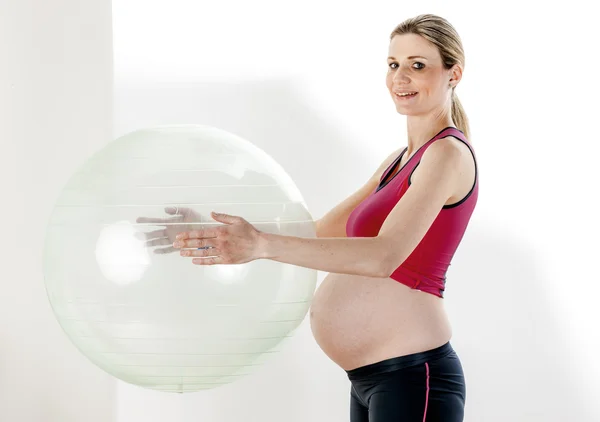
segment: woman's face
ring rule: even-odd
[[[450,71],[444,68],[439,52],[434,45],[419,35],[413,34],[395,35],[390,42],[388,62],[388,70],[386,78],[386,84],[399,113],[405,115],[418,115],[427,114],[437,110],[441,112],[450,106],[451,95],[450,82],[454,87],[459,80],[455,76],[460,77],[460,69],[455,65]],[[416,93],[416,95],[402,96],[407,93]]]

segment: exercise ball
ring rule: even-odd
[[[44,279],[49,302],[60,325],[74,345],[94,364],[122,381],[149,389],[171,392],[193,392],[226,384],[248,375],[281,350],[306,316],[316,287],[317,272],[311,269],[264,259],[236,265],[195,265],[171,246],[176,233],[204,226],[220,225],[209,214],[214,211],[243,217],[261,231],[290,236],[315,237],[315,224],[297,187],[283,168],[262,150],[238,136],[214,127],[195,125],[173,125],[138,130],[114,140],[94,155],[70,178],[58,197],[47,226],[44,249]]]

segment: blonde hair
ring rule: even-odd
[[[436,15],[430,14],[422,14],[406,20],[398,25],[393,31],[390,36],[390,41],[395,35],[413,34],[419,35],[437,47],[441,57],[444,67],[449,70],[453,65],[458,63],[464,67],[465,63],[464,51],[460,37],[454,27],[445,19]],[[468,140],[470,137],[469,122],[466,114],[453,87],[452,90],[452,118],[458,129],[462,131]]]

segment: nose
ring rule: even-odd
[[[404,84],[406,84],[410,82],[410,80],[406,73],[402,68],[397,68],[399,69],[396,69],[392,79],[394,83],[399,85]]]

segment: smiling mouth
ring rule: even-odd
[[[394,93],[395,97],[399,99],[404,99],[413,98],[419,93],[415,92],[412,92],[414,93],[401,93],[403,94],[398,93]]]

